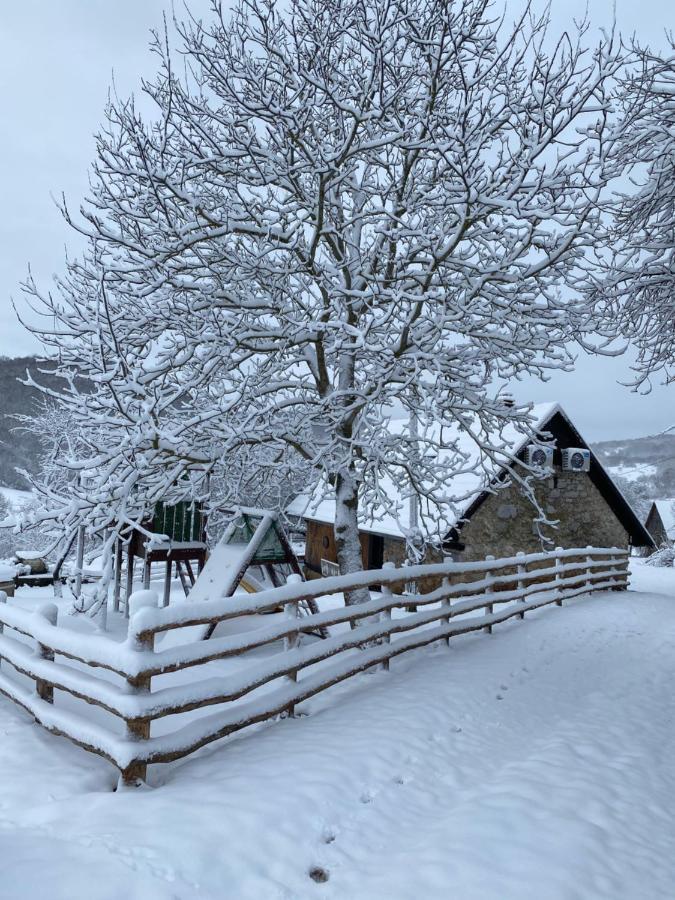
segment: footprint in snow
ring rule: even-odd
[[[329,872],[324,868],[320,866],[314,866],[310,868],[308,873],[309,877],[316,883],[326,883],[329,879]]]

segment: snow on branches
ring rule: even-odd
[[[637,47],[635,51],[639,64],[624,81],[624,115],[620,127],[618,154],[622,166],[631,170],[633,184],[630,192],[622,195],[608,239],[609,246],[615,248],[608,277],[598,290],[608,299],[609,313],[636,345],[638,352],[635,386],[649,389],[650,375],[661,373],[669,383],[675,379],[675,43],[671,35],[668,49],[661,54]]]
[[[462,500],[444,491],[445,475],[468,465],[460,444],[437,463],[446,423],[475,439],[490,466],[504,449],[499,435],[505,423],[527,423],[527,408],[506,404],[495,392],[494,383],[571,366],[570,343],[600,326],[577,289],[584,281],[606,180],[604,139],[613,79],[622,61],[611,37],[587,49],[585,25],[555,42],[528,3],[512,26],[485,0],[295,0],[283,9],[270,0],[243,0],[230,15],[214,0],[211,19],[176,22],[183,62],[179,73],[164,34],[155,36],[159,73],[145,88],[158,113],[146,123],[132,101],[111,103],[98,142],[90,194],[77,218],[64,208],[68,221],[88,238],[88,248],[48,295],[29,281],[27,295],[46,317],[38,335],[57,355],[70,383],[59,400],[76,418],[84,449],[66,463],[88,477],[73,486],[79,516],[98,529],[134,520],[138,506],[202,489],[208,472],[220,473],[218,502],[237,501],[238,473],[261,486],[279,477],[329,483],[337,498],[336,539],[342,571],[359,569],[358,506],[390,503],[383,483],[447,506]],[[391,416],[414,415],[416,433],[392,439]]]

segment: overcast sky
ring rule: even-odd
[[[2,104],[0,159],[0,355],[15,356],[35,352],[36,344],[16,320],[10,301],[12,295],[20,303],[19,285],[30,263],[37,279],[45,286],[54,272],[62,271],[66,245],[77,248],[51,197],[63,193],[75,209],[87,188],[87,170],[94,153],[93,133],[98,126],[113,74],[118,93],[125,95],[137,90],[141,77],[153,74],[153,60],[147,49],[150,29],[160,24],[166,0],[0,0],[0,96]],[[536,401],[559,399],[589,440],[653,434],[675,423],[675,388],[656,387],[648,397],[637,396],[616,382],[630,380],[629,360],[599,360],[580,357],[576,373],[558,375],[546,385],[533,381],[515,387],[517,397]],[[675,29],[675,0],[616,0],[618,24],[624,33],[636,32],[642,40],[662,45],[664,29]],[[586,0],[552,0],[554,24],[561,29],[572,16],[584,13]],[[589,3],[594,24],[611,24],[614,0],[593,0]],[[192,0],[191,8],[196,12],[208,10],[208,0]]]

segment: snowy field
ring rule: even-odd
[[[31,500],[33,495],[28,491],[24,491],[12,488],[0,487],[0,496],[3,496],[8,502],[14,506],[23,506]]]
[[[541,610],[495,630],[494,636],[473,635],[395,660],[389,673],[362,675],[301,706],[307,716],[268,724],[212,746],[172,766],[150,768],[151,788],[112,793],[117,774],[107,763],[44,732],[10,702],[0,698],[0,897],[16,900],[49,896],[51,900],[246,898],[253,900],[304,898],[457,898],[461,900],[571,900],[591,898],[650,900],[675,897],[675,693],[675,573],[636,565],[630,593],[600,595]]]

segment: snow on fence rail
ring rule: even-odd
[[[11,666],[0,671],[0,692],[28,710],[42,726],[109,760],[119,769],[126,784],[145,778],[147,764],[174,761],[208,743],[250,725],[293,710],[296,704],[376,664],[386,669],[392,657],[430,643],[477,630],[492,631],[492,626],[540,607],[594,591],[625,589],[628,583],[628,553],[622,549],[589,547],[466,563],[447,563],[400,568],[388,563],[383,569],[304,582],[293,575],[286,586],[251,595],[240,595],[199,603],[186,602],[159,609],[155,593],[145,590],[134,594],[127,641],[120,644],[102,635],[83,635],[57,625],[57,608],[51,603],[34,612],[8,605],[0,591],[0,659]],[[164,632],[195,625],[213,626],[235,617],[276,611],[282,605],[286,614],[258,628],[208,640],[195,640],[167,649],[155,648],[155,637]],[[236,656],[282,640],[284,649],[261,659],[253,657],[231,674],[153,688],[153,678]],[[299,602],[374,585],[379,591],[369,602],[297,617]],[[118,731],[79,711],[54,703],[55,689],[103,710],[124,723]],[[151,735],[151,722],[214,705],[221,707],[216,712],[193,719],[167,733]],[[424,594],[396,595],[392,589],[429,577],[442,578],[441,586]],[[351,627],[302,646],[299,636],[346,623]],[[34,689],[17,677],[16,672],[36,682]],[[271,689],[256,694],[257,689],[272,684]],[[22,636],[9,637],[7,628]]]

